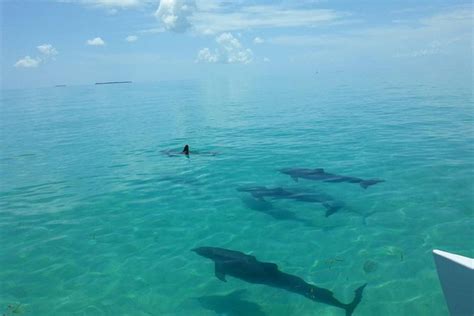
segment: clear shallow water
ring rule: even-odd
[[[343,311],[282,290],[246,283],[229,277],[227,284],[216,279],[212,262],[189,251],[196,246],[224,247],[255,255],[259,260],[277,263],[281,270],[333,291],[338,299],[349,303],[357,286],[369,283],[355,315],[447,315],[447,310],[430,253],[433,247],[474,257],[473,183],[474,175],[473,103],[470,89],[423,85],[377,84],[323,84],[314,80],[302,82],[252,79],[77,87],[2,91],[0,119],[0,235],[0,312],[13,314],[8,305],[20,306],[17,311],[26,315],[308,315],[344,315]],[[249,195],[235,190],[242,185],[263,185],[328,194],[346,206],[327,219],[320,204],[280,200],[273,202],[273,209],[251,200]],[[323,168],[334,173],[387,180],[365,190],[354,184],[295,181],[275,170],[286,167]],[[179,148],[189,142],[191,149],[220,152],[217,156],[168,157],[159,151]]]

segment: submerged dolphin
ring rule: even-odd
[[[261,284],[286,290],[306,297],[311,300],[340,308],[345,310],[347,316],[351,315],[362,299],[362,292],[366,285],[361,286],[355,290],[355,297],[351,303],[345,304],[335,298],[333,293],[329,290],[307,283],[302,279],[296,276],[279,271],[277,264],[258,261],[254,256],[248,255],[241,252],[222,248],[210,247],[200,247],[191,250],[202,256],[214,261],[215,265],[215,276],[220,280],[226,282],[226,274],[253,284]]]
[[[281,172],[288,175],[292,177],[296,182],[300,178],[311,180],[327,182],[341,182],[358,183],[361,187],[365,189],[370,186],[384,181],[386,180],[374,179],[369,179],[365,180],[360,178],[349,176],[345,176],[333,174],[325,172],[322,168],[313,169],[301,168],[286,168],[278,170]]]
[[[253,197],[260,200],[264,200],[266,197],[272,199],[287,199],[299,201],[304,202],[321,203],[327,210],[325,215],[327,217],[333,214],[342,207],[341,203],[336,202],[329,196],[324,194],[316,193],[304,193],[294,192],[287,189],[281,188],[283,187],[268,188],[264,186],[250,186],[248,187],[243,187],[237,188],[237,191],[242,192],[246,192],[250,193]]]

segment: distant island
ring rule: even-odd
[[[112,84],[121,84],[132,83],[132,81],[113,81],[109,82],[98,82],[94,84],[96,85]]]
[[[55,85],[55,87],[66,87],[66,85],[65,84],[61,84],[59,85]]]

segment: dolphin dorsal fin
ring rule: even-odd
[[[189,145],[186,144],[183,149],[182,152],[183,154],[188,155],[189,155]]]

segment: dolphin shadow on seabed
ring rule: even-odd
[[[301,202],[316,203],[322,204],[326,209],[325,217],[327,217],[335,213],[345,205],[342,202],[336,201],[330,196],[326,194],[314,192],[299,192],[295,190],[288,189],[280,187],[268,188],[264,186],[243,186],[235,189],[240,192],[246,192],[256,199],[263,201],[267,198],[273,200],[280,200],[284,199],[297,201]]]
[[[297,276],[285,273],[279,270],[278,266],[273,263],[259,261],[253,256],[237,251],[222,248],[212,247],[199,247],[191,250],[199,255],[212,260],[215,265],[214,273],[217,278],[223,282],[227,282],[226,277],[228,275],[253,284],[260,284],[281,289],[301,295],[313,301],[336,307],[345,310],[346,316],[350,316],[361,301],[364,288],[368,284],[365,284],[356,289],[353,301],[350,303],[343,303],[334,297],[334,293],[330,290],[307,283],[302,279]]]
[[[253,210],[270,216],[276,220],[280,220],[293,221],[301,223],[312,227],[313,225],[311,221],[307,219],[299,217],[292,211],[280,208],[276,208],[271,202],[265,200],[257,199],[250,197],[245,197],[241,199],[244,204],[249,208]]]
[[[197,297],[196,299],[203,308],[213,311],[218,315],[237,316],[267,316],[262,310],[261,306],[253,302],[243,299],[242,297],[246,290],[237,290],[225,295],[219,295],[205,296]]]

